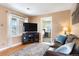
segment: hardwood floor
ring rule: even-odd
[[[21,45],[10,48],[0,52],[0,56],[7,56],[17,51],[18,51],[23,48],[27,47],[27,46],[31,44],[24,44],[26,45]]]

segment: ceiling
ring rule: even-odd
[[[71,8],[73,4],[74,3],[0,3],[0,5],[4,6],[8,8],[10,8],[17,11],[24,13],[24,14],[32,16],[41,15],[47,14],[60,11],[67,10],[71,9]]]

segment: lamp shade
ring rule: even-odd
[[[68,29],[69,28],[65,27],[64,26],[63,31],[67,31]]]

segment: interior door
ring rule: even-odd
[[[51,43],[52,35],[52,17],[48,16],[50,17],[44,17],[40,18],[42,19],[42,25],[41,23],[42,27],[42,41],[44,42]]]

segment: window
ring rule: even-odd
[[[17,35],[19,35],[23,33],[23,23],[25,19],[26,18],[23,18],[19,16],[12,14],[10,14],[9,19],[9,34],[12,38],[13,37]]]
[[[11,29],[12,35],[17,35],[18,33],[17,28],[18,26],[18,22],[17,18],[12,18],[10,22]]]

